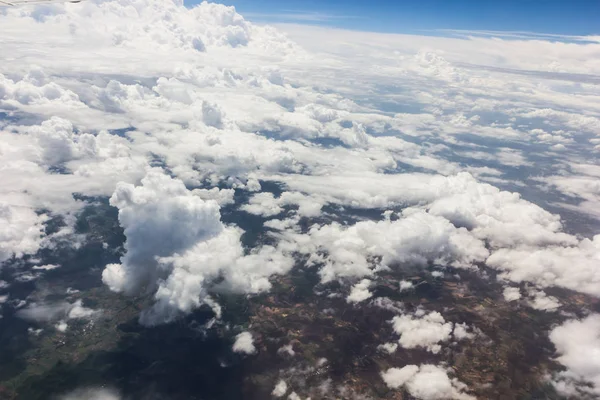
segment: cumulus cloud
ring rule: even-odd
[[[232,189],[225,189],[214,188],[210,189],[193,189],[192,193],[197,196],[204,200],[212,200],[216,201],[219,206],[229,205],[234,203],[234,195],[235,191]]]
[[[465,323],[456,323],[458,324],[454,324],[453,335],[453,337],[457,340],[471,339],[475,337],[475,334],[472,332],[470,332],[470,327]]]
[[[257,351],[254,345],[253,337],[250,332],[245,331],[237,335],[234,343],[232,347],[232,351],[239,353],[253,354]]]
[[[42,303],[30,303],[27,307],[20,309],[16,314],[23,319],[40,323],[49,323],[59,321],[55,326],[59,330],[64,332],[67,328],[67,320],[72,319],[91,319],[100,313],[100,310],[94,310],[83,306],[83,300],[79,299],[72,303],[64,302]]]
[[[544,291],[538,290],[529,290],[530,301],[527,303],[533,308],[539,310],[550,311],[554,311],[558,309],[561,305],[557,298],[553,296],[548,296]]]
[[[450,379],[445,369],[434,365],[425,364],[420,366],[414,365],[408,365],[401,368],[391,368],[381,373],[383,380],[390,389],[397,389],[405,386],[410,395],[418,399],[427,400],[455,399],[460,400],[470,400],[476,398],[464,392],[466,389],[466,385],[456,379]]]
[[[426,314],[422,312],[417,312],[415,316],[411,315],[407,315],[395,316],[391,321],[394,332],[400,336],[398,343],[404,348],[411,349],[419,347],[423,347],[433,353],[437,353],[442,349],[439,343],[449,341],[453,330],[453,323],[445,321],[441,314],[437,312],[433,312]]]
[[[47,219],[47,216],[43,214],[39,215],[29,208],[17,205],[12,205],[0,202],[0,263],[12,257],[21,257],[26,254],[35,254],[41,246],[44,233],[44,223]]]
[[[296,250],[311,255],[311,261],[325,264],[318,272],[324,282],[340,277],[361,276],[373,275],[373,266],[369,261],[369,256],[379,256],[383,265],[393,266],[399,264],[425,265],[429,261],[448,264],[458,267],[470,267],[476,262],[485,260],[488,254],[483,242],[475,238],[464,228],[457,228],[444,218],[432,215],[421,210],[405,210],[401,218],[394,221],[386,220],[377,222],[371,221],[361,221],[349,227],[334,223],[320,227],[316,226],[312,227],[307,235],[289,234],[288,236],[295,242]],[[317,255],[319,250],[326,250],[328,255],[322,258]]]
[[[291,344],[290,344],[282,346],[277,350],[278,354],[286,354],[290,356],[294,356],[296,354]]]
[[[350,293],[346,299],[348,303],[358,303],[368,299],[374,295],[368,290],[372,283],[372,281],[368,279],[363,279],[358,283],[353,286]]]
[[[600,273],[596,267],[600,254],[600,236],[596,236],[591,240],[586,238],[571,246],[550,246],[542,248],[534,248],[528,247],[501,249],[494,252],[486,261],[488,265],[503,271],[501,276],[516,282],[528,281],[543,287],[552,286],[559,286],[597,296],[600,291]]]
[[[550,340],[554,343],[558,355],[557,360],[566,367],[567,371],[557,374],[554,378],[556,387],[566,395],[577,397],[592,396],[600,396],[600,358],[593,356],[600,351],[600,338],[598,334],[600,330],[600,315],[593,314],[581,320],[570,320],[555,328],[549,333]]]
[[[102,279],[114,290],[135,294],[146,287],[156,302],[141,318],[147,324],[169,321],[204,304],[220,312],[211,292],[257,293],[270,289],[269,276],[287,272],[293,264],[290,253],[308,254],[309,264],[318,266],[321,280],[373,278],[380,267],[421,266],[433,263],[471,269],[484,262],[513,282],[529,281],[540,287],[559,286],[597,296],[598,237],[585,239],[566,233],[560,216],[543,209],[551,200],[537,182],[584,200],[568,209],[592,213],[598,197],[594,168],[571,162],[590,158],[581,142],[598,143],[597,95],[587,79],[600,71],[595,55],[597,44],[564,44],[541,40],[512,42],[493,40],[369,34],[286,26],[306,50],[273,28],[251,24],[232,8],[207,2],[187,9],[181,1],[90,1],[77,5],[7,9],[0,16],[3,33],[2,51],[13,55],[0,73],[0,107],[7,116],[0,124],[3,139],[0,148],[0,262],[36,253],[48,243],[44,225],[50,215],[64,216],[70,225],[86,202],[72,195],[109,196],[127,236],[126,253],[120,263],[107,266]],[[248,249],[241,246],[241,229],[221,223],[220,206],[233,204],[234,190],[254,192],[240,210],[270,218],[286,213],[285,219],[267,221],[276,245]],[[348,222],[338,215],[359,208],[389,211],[387,220]],[[349,42],[372,62],[366,68],[344,43]],[[280,185],[283,193],[260,192],[274,182]],[[301,219],[315,219],[307,231],[300,230]],[[506,189],[524,191],[537,205]],[[399,92],[382,93],[381,87],[400,87]],[[557,160],[573,166],[556,172]],[[151,165],[162,165],[167,173],[147,169]],[[315,32],[328,40],[314,40]],[[54,52],[39,52],[42,45]]]
[[[381,374],[384,381],[389,388],[394,389],[399,388],[403,386],[419,371],[419,367],[415,365],[408,365],[402,368],[391,368]]]
[[[600,220],[600,193],[599,172],[584,165],[579,166],[579,171],[576,163],[571,167],[576,170],[574,174],[565,174],[565,176],[557,176],[557,175],[541,178],[539,180],[567,195],[581,199],[577,205],[571,204],[562,204],[562,206],[568,209],[580,210]]]
[[[301,216],[314,217],[320,215],[324,203],[322,200],[296,192],[283,192],[277,199],[272,193],[266,192],[262,192],[251,197],[248,203],[241,209],[252,214],[259,215],[266,217],[274,216],[283,212],[283,206],[287,206],[294,205],[298,206],[297,214]]]
[[[392,203],[429,202],[426,212],[406,209],[398,221],[360,222],[348,229],[335,224],[310,230],[311,241],[304,240],[298,250],[313,254],[318,247],[328,250],[329,256],[320,272],[326,281],[338,276],[352,275],[363,276],[371,274],[365,255],[380,255],[386,265],[401,262],[422,263],[427,260],[463,267],[484,261],[489,265],[504,271],[503,276],[514,281],[528,280],[545,285],[555,284],[569,288],[583,287],[586,292],[593,292],[595,278],[589,266],[596,254],[595,242],[587,239],[580,241],[575,237],[562,232],[560,217],[520,198],[519,194],[504,192],[490,185],[478,183],[472,176],[463,173],[453,177],[423,176],[418,179],[415,175],[381,176],[364,179],[360,177],[347,182],[344,177],[336,178],[337,186],[328,186],[318,180],[295,179],[287,184],[301,190],[315,191],[329,200],[345,204],[359,203],[361,207],[388,206]],[[569,273],[560,255],[569,253],[580,259],[577,274]],[[387,193],[386,187],[402,186],[407,190]],[[545,246],[537,251],[525,250],[537,246]],[[411,240],[406,237],[414,237],[414,247],[410,247]],[[488,247],[493,250],[489,258]],[[382,204],[372,204],[375,200]],[[543,273],[550,270],[552,274]]]
[[[519,300],[521,297],[520,289],[515,287],[506,287],[503,291],[503,296],[505,300],[509,302]]]
[[[265,246],[246,255],[240,241],[242,232],[239,228],[225,226],[220,220],[219,206],[215,200],[203,200],[181,182],[166,175],[159,169],[150,169],[140,186],[122,183],[118,185],[110,201],[113,206],[119,208],[119,220],[127,238],[125,245],[126,252],[120,263],[107,265],[102,275],[104,282],[113,290],[133,294],[145,287],[153,288],[155,304],[143,313],[141,319],[142,323],[153,324],[170,321],[182,313],[187,313],[203,304],[210,306],[220,317],[220,306],[210,297],[209,290],[218,285],[220,289],[243,293],[256,293],[270,289],[269,275],[286,272],[292,265],[292,260],[271,246]]]
[[[276,397],[280,397],[284,396],[288,389],[288,385],[287,384],[284,380],[280,380],[275,386],[272,392],[272,395]]]
[[[398,344],[396,343],[385,343],[380,345],[379,344],[378,349],[379,349],[386,352],[390,354],[394,353],[397,349],[398,348]]]
[[[213,201],[205,201],[192,195],[185,187],[182,182],[171,178],[155,168],[149,171],[139,187],[129,184],[119,184],[110,201],[112,206],[119,208],[119,222],[123,227],[127,240],[125,244],[126,253],[120,263],[107,266],[103,274],[103,280],[112,290],[132,293],[144,286],[156,280],[159,273],[157,258],[169,256],[179,252],[183,252],[198,242],[206,240],[220,234],[224,227],[221,223],[218,204]]]

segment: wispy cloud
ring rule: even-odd
[[[347,19],[351,19],[362,18],[358,16],[332,14],[319,12],[292,10],[281,10],[281,11],[270,13],[245,13],[244,16],[251,20],[263,20],[285,22],[313,22],[322,23],[342,20]]]
[[[482,30],[469,30],[447,29],[437,29],[436,32],[462,37],[493,37],[509,39],[542,40],[566,42],[577,42],[600,43],[600,35],[581,36],[571,35],[552,34],[522,31],[504,31]]]

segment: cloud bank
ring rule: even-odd
[[[288,273],[299,255],[318,270],[321,282],[351,281],[349,302],[365,301],[371,293],[365,280],[376,282],[379,270],[436,265],[475,270],[484,266],[496,269],[504,281],[532,283],[540,289],[556,286],[597,296],[600,292],[597,268],[600,252],[594,206],[600,202],[594,180],[600,175],[595,162],[600,131],[600,102],[597,93],[599,43],[562,43],[529,40],[501,41],[488,38],[446,38],[358,33],[283,25],[280,30],[250,23],[230,7],[206,2],[188,9],[180,1],[92,0],[81,3],[7,9],[0,16],[3,33],[2,53],[10,54],[0,75],[0,181],[0,262],[4,265],[53,247],[57,241],[75,237],[73,222],[94,197],[109,197],[127,238],[121,263],[107,265],[101,277],[112,291],[152,297],[154,303],[140,318],[147,325],[169,322],[206,304],[219,316],[218,292],[253,294],[270,290],[272,276]],[[410,332],[436,332],[420,345],[431,350],[449,339],[448,322],[431,314],[397,317],[405,346],[417,346]],[[238,221],[223,223],[222,206],[266,223],[258,228],[269,240],[245,247]],[[63,216],[66,226],[58,233],[46,233],[49,219]],[[559,307],[534,294],[533,306],[548,310]],[[507,288],[506,301],[517,301],[521,293]]]

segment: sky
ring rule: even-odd
[[[278,0],[228,0],[223,3],[235,6],[237,10],[251,20],[269,22],[289,22],[332,26],[349,29],[393,33],[420,33],[424,30],[449,29],[518,31],[539,32],[566,35],[591,35],[600,33],[600,1],[592,0],[575,0],[571,1],[555,0],[518,0],[496,1],[461,0],[454,1],[440,0],[410,0],[402,1],[380,0],[344,0],[291,0],[283,2]],[[185,0],[188,5],[197,4],[200,0]]]

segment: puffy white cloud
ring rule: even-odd
[[[181,181],[172,179],[159,170],[155,169],[149,171],[138,187],[124,183],[119,184],[110,200],[111,205],[119,209],[119,222],[123,227],[127,240],[125,244],[126,253],[119,265],[114,264],[107,267],[103,275],[103,280],[112,290],[133,293],[141,287],[154,282],[160,272],[158,266],[157,257],[164,257],[185,251],[197,243],[219,235],[224,228],[220,221],[219,207],[215,201],[205,201],[192,195],[186,188]]]
[[[288,400],[301,400],[301,398],[296,392],[292,392],[292,393],[289,394],[291,395],[288,395]]]
[[[191,192],[197,196],[204,200],[212,200],[216,201],[219,206],[222,206],[234,203],[234,189],[226,189],[212,188],[210,189],[195,189]]]
[[[559,356],[557,360],[566,367],[567,371],[559,373],[554,377],[556,388],[568,395],[583,398],[585,394],[595,396],[600,395],[600,359],[596,356],[600,351],[600,338],[598,334],[600,330],[600,315],[593,314],[581,320],[570,320],[555,328],[551,331],[549,336],[554,345]]]
[[[72,305],[67,315],[69,319],[85,318],[89,318],[96,314],[99,311],[84,307],[82,304],[82,300],[76,300]]]
[[[516,282],[528,281],[543,287],[550,286],[559,286],[597,296],[600,291],[600,271],[596,268],[600,255],[600,234],[592,239],[584,239],[572,246],[551,246],[540,248],[523,247],[512,249],[500,249],[494,252],[485,262],[489,265],[503,271],[501,276]]]
[[[441,216],[459,226],[468,228],[477,238],[487,240],[494,247],[503,247],[524,244],[538,245],[555,244],[576,244],[576,237],[560,232],[562,226],[559,216],[551,214],[540,207],[521,198],[519,194],[502,191],[492,185],[480,183],[470,173],[462,173],[447,177],[436,175],[403,174],[395,175],[373,175],[365,172],[359,175],[316,177],[296,177],[292,180],[281,177],[294,189],[324,196],[328,201],[360,207],[388,207],[396,205],[411,205],[424,204],[430,214]],[[327,185],[330,180],[335,180],[336,185]],[[404,187],[402,191],[396,190],[397,187]]]
[[[66,321],[59,321],[55,326],[56,330],[60,331],[58,332],[63,332],[63,333],[67,331],[68,327],[68,325]]]
[[[383,344],[378,346],[378,349],[380,349],[390,354],[394,353],[397,349],[398,348],[398,344],[396,343],[385,343]]]
[[[503,291],[503,296],[505,300],[509,302],[519,300],[521,297],[520,289],[516,287],[506,287]]]
[[[294,356],[296,354],[291,344],[290,344],[282,346],[277,350],[278,354],[286,354],[290,356]]]
[[[15,81],[6,77],[6,76],[0,73],[0,101],[10,105],[23,105],[63,107],[71,110],[75,109],[84,108],[85,106],[80,100],[77,94],[53,82],[46,83],[46,78],[42,70],[34,69],[21,80]]]
[[[272,193],[267,192],[263,192],[255,195],[249,200],[249,203],[241,207],[241,209],[252,214],[260,215],[265,217],[272,216],[279,214],[283,211],[279,203]]]
[[[577,205],[569,204],[562,204],[562,206],[568,209],[580,210],[600,220],[600,192],[599,173],[591,168],[583,166],[579,172],[587,173],[586,175],[572,174],[561,176],[555,175],[537,179],[567,195],[582,199]],[[576,164],[570,168],[577,170]]]
[[[275,248],[266,246],[245,254],[240,241],[241,230],[223,225],[220,220],[219,205],[213,200],[203,200],[181,182],[166,175],[159,169],[150,169],[139,187],[121,182],[109,202],[119,209],[119,221],[127,238],[125,245],[126,252],[120,263],[107,265],[102,275],[104,282],[113,290],[133,294],[147,286],[155,291],[155,304],[142,314],[141,321],[147,324],[154,324],[173,320],[181,313],[187,313],[203,304],[211,306],[216,314],[220,316],[220,306],[210,297],[209,290],[214,288],[219,278],[224,278],[217,284],[220,289],[243,293],[256,293],[270,289],[269,275],[283,273],[291,268],[293,261]]]
[[[469,326],[465,323],[455,323],[454,326],[453,333],[453,337],[457,340],[471,339],[475,337],[475,333],[468,331],[471,330]]]
[[[287,252],[309,254],[324,282],[339,278],[374,277],[377,258],[385,265],[438,263],[466,269],[485,262],[514,282],[529,281],[542,287],[559,286],[595,295],[600,292],[594,266],[598,260],[598,239],[583,239],[564,233],[561,219],[518,195],[481,182],[517,188],[543,205],[552,201],[534,182],[541,182],[584,201],[569,208],[594,214],[598,196],[594,169],[571,161],[591,158],[579,140],[597,144],[599,100],[591,76],[599,72],[598,43],[579,44],[540,40],[505,41],[479,37],[457,38],[372,34],[283,26],[310,51],[304,50],[273,28],[250,24],[232,8],[206,2],[188,9],[181,1],[91,0],[81,4],[7,9],[0,16],[3,32],[2,51],[13,56],[4,63],[0,81],[0,107],[8,117],[1,121],[0,177],[0,261],[35,253],[50,241],[44,234],[45,213],[72,218],[87,203],[73,199],[73,192],[91,196],[112,196],[127,236],[126,253],[120,264],[107,265],[103,278],[113,289],[134,292],[148,285],[157,302],[142,318],[147,324],[168,321],[205,303],[220,312],[210,293],[221,290],[252,294],[270,289],[269,275],[288,272],[293,262]],[[285,219],[266,222],[278,244],[245,250],[240,244],[241,230],[221,223],[218,205],[233,204],[233,188],[261,192],[260,180],[285,184],[281,196],[258,192],[241,209],[267,218],[292,209]],[[404,210],[397,220],[327,223],[329,206]],[[305,234],[298,234],[300,217],[323,217]],[[146,176],[146,168],[159,162],[176,180],[152,171]],[[565,173],[555,171],[557,162],[571,165]],[[184,187],[225,187],[189,191]],[[314,40],[315,32],[328,40]],[[39,52],[41,45],[54,51]]]
[[[383,380],[390,389],[397,389],[405,386],[410,395],[418,399],[427,400],[455,399],[460,400],[470,400],[476,398],[464,392],[467,387],[455,378],[450,380],[445,369],[434,365],[425,364],[420,366],[414,365],[408,365],[401,368],[391,368],[386,371],[381,373]]]
[[[241,207],[241,209],[252,214],[259,215],[266,217],[277,215],[283,212],[283,206],[298,205],[297,214],[301,216],[314,217],[320,215],[324,203],[322,200],[296,192],[283,192],[279,197],[275,198],[273,194],[268,192],[262,192],[252,196],[247,204]]]
[[[57,329],[64,331],[67,327],[65,320],[72,319],[91,319],[102,311],[84,307],[81,298],[72,303],[65,302],[45,303],[31,303],[25,308],[19,310],[17,314],[20,317],[27,320],[43,323],[51,322],[61,320],[57,325]]]
[[[253,354],[257,351],[254,345],[253,337],[250,332],[245,331],[237,335],[234,343],[232,347],[232,351],[239,353]]]
[[[284,380],[280,380],[275,386],[272,392],[272,395],[276,397],[280,397],[284,396],[288,389],[288,385],[287,384]]]
[[[348,227],[335,223],[319,227],[314,225],[306,235],[290,233],[284,237],[291,239],[296,250],[311,255],[312,262],[321,262],[325,265],[318,271],[323,281],[329,281],[337,277],[368,276],[373,274],[373,266],[369,261],[369,256],[380,256],[382,264],[390,266],[397,264],[409,264],[423,265],[430,261],[468,268],[474,263],[484,261],[488,254],[483,242],[475,238],[465,228],[457,228],[444,218],[432,215],[420,210],[405,210],[401,218],[395,221],[385,220],[377,222],[371,221],[362,221]],[[318,256],[318,250],[326,250],[328,255],[323,258]]]
[[[401,387],[405,385],[410,379],[414,377],[419,370],[419,367],[415,365],[408,365],[401,368],[391,368],[381,374],[384,381],[388,387],[392,389],[396,389]]]
[[[47,219],[47,216],[43,214],[38,214],[33,210],[24,206],[7,204],[0,201],[0,263],[14,256],[19,258],[25,254],[34,254],[41,246],[44,233],[44,223]]]
[[[369,291],[372,281],[368,279],[363,279],[358,283],[353,286],[350,293],[346,299],[348,303],[358,303],[368,299],[374,295]]]
[[[417,312],[415,316],[407,315],[395,316],[391,321],[394,332],[400,336],[398,343],[404,348],[411,349],[422,346],[433,353],[438,353],[441,349],[440,342],[444,342],[449,341],[453,330],[453,324],[450,322],[446,322],[440,313],[436,312],[425,314]]]
[[[538,290],[529,290],[530,301],[528,303],[531,307],[537,310],[554,311],[558,309],[561,305],[557,298],[553,296],[548,296],[544,291]]]

